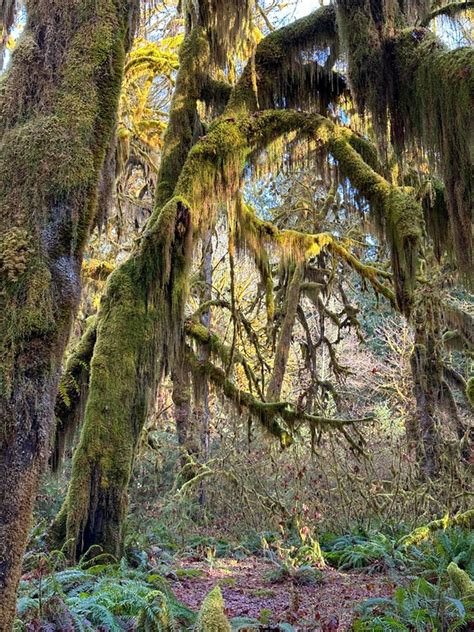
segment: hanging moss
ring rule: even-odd
[[[367,110],[372,114],[375,127],[382,138],[385,134],[386,126],[386,98],[384,86],[384,73],[382,49],[381,27],[384,19],[383,9],[378,12],[373,11],[377,3],[366,0],[337,0],[337,19],[342,45],[348,56],[348,76],[352,93],[355,99],[360,114],[364,115]],[[379,3],[381,6],[386,3]]]
[[[350,179],[352,184],[368,199],[380,230],[387,236],[390,246],[397,304],[402,312],[409,316],[416,278],[418,250],[422,232],[422,211],[421,206],[410,189],[393,186],[364,162],[359,154],[349,144],[344,137],[345,130],[337,130],[330,144],[331,151],[340,164],[342,170]]]
[[[206,597],[201,607],[196,624],[196,628],[197,632],[231,632],[231,627],[224,611],[224,604],[220,588],[217,585]]]
[[[247,66],[231,94],[228,110],[240,115],[263,108],[287,107],[295,107],[311,109],[315,108],[324,113],[329,103],[334,103],[346,88],[345,83],[341,76],[316,62],[308,62],[308,58],[315,53],[324,51],[329,47],[333,52],[337,51],[337,34],[334,6],[322,7],[308,16],[271,33],[259,43],[251,62]]]
[[[469,273],[472,263],[472,240],[471,233],[473,190],[472,152],[473,136],[472,109],[474,102],[474,49],[464,48],[448,51],[434,35],[425,29],[408,29],[387,43],[387,84],[389,88],[389,107],[391,115],[394,141],[401,152],[406,147],[419,149],[420,143],[428,155],[434,168],[439,167],[444,182],[451,237],[454,246],[457,261],[462,271]]]

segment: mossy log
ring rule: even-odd
[[[447,515],[443,518],[432,521],[427,524],[416,529],[401,540],[400,544],[406,547],[419,544],[430,537],[432,533],[452,527],[459,526],[465,529],[470,530],[474,529],[474,509],[450,517]]]

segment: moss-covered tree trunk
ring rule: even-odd
[[[172,195],[187,155],[200,130],[195,128],[199,120],[196,107],[202,84],[201,78],[207,46],[199,28],[194,28],[186,36],[180,53],[180,66],[162,153],[153,218],[148,224],[146,233],[129,260],[113,272],[108,281],[97,318],[97,340],[92,361],[89,393],[80,440],[74,454],[71,480],[64,505],[53,526],[53,535],[71,542],[71,556],[79,556],[92,545],[99,545],[106,551],[116,555],[120,553],[122,541],[122,527],[127,507],[127,491],[136,447],[150,402],[154,400],[158,378],[164,368],[172,368],[181,343],[179,328],[186,278],[184,274],[189,265],[191,229],[189,211],[180,199],[166,204]]]
[[[171,374],[173,385],[172,397],[178,442],[181,451],[180,462],[183,470],[189,462],[191,457],[197,457],[199,453],[198,433],[194,420],[192,408],[192,395],[191,374],[190,369],[185,358],[182,356],[177,359],[174,369]]]
[[[54,0],[26,2],[28,21],[0,91],[0,496],[0,630],[7,631],[12,627],[15,610],[15,597],[41,468],[47,459],[62,357],[79,298],[82,251],[95,213],[97,182],[114,125],[126,49],[129,43],[131,21],[135,11],[135,2],[127,0]]]
[[[441,339],[440,335],[439,310],[433,299],[422,294],[414,314],[414,348],[411,358],[411,366],[414,392],[416,404],[415,434],[417,438],[417,450],[418,460],[422,474],[426,479],[435,476],[440,469],[440,456],[442,450],[438,419],[438,410],[442,397],[442,367],[440,351]]]

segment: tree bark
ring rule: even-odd
[[[15,612],[15,597],[40,473],[47,459],[62,358],[80,293],[80,274],[83,249],[96,209],[96,189],[106,150],[114,126],[126,49],[129,44],[131,22],[136,9],[135,2],[124,0],[69,0],[65,2],[26,2],[28,21],[2,85],[0,102],[0,499],[0,631],[5,632],[12,628]]]

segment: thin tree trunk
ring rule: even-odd
[[[268,386],[266,396],[267,401],[278,401],[281,395],[281,391],[288,361],[292,333],[296,317],[300,294],[301,284],[303,280],[304,267],[303,264],[297,264],[294,270],[291,280],[289,284],[285,301],[285,312],[276,349],[273,371]]]
[[[61,362],[73,317],[79,301],[82,252],[96,210],[96,192],[100,171],[114,125],[130,25],[135,3],[124,0],[70,0],[66,3],[27,2],[28,21],[2,86],[0,103],[0,358],[0,631],[5,632],[12,628],[15,611],[15,598],[40,472],[47,461]]]
[[[435,301],[425,297],[421,297],[415,315],[415,333],[414,348],[411,359],[411,365],[416,403],[416,418],[415,435],[418,439],[417,449],[418,459],[423,477],[430,478],[435,476],[439,470],[440,446],[441,437],[439,433],[437,417],[437,409],[440,404],[442,396],[442,365],[440,355],[439,314]]]
[[[205,379],[200,393],[201,401],[196,401],[196,414],[199,421],[201,440],[201,446],[203,458],[206,463],[209,459],[210,441],[210,422],[209,381]],[[203,241],[203,260],[201,270],[201,281],[200,304],[204,303],[212,299],[212,257],[213,253],[212,238],[212,233],[209,229]],[[201,315],[200,322],[209,330],[211,326],[212,313],[209,306]],[[210,351],[208,347],[204,346],[200,350],[198,356],[200,361],[204,363],[210,359]],[[201,505],[205,504],[206,497],[205,480],[200,483],[200,490],[199,501]]]

